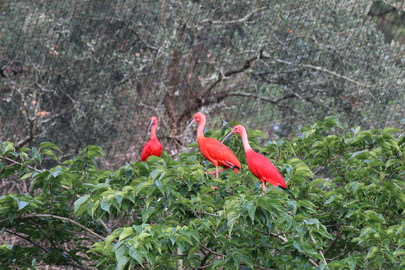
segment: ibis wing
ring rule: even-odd
[[[269,182],[272,186],[280,186],[284,188],[286,187],[286,184],[284,178],[274,165],[267,158],[262,155],[251,150],[246,153],[247,158],[248,166],[251,172],[258,178],[263,181]]]
[[[205,138],[205,147],[206,152],[210,157],[211,158],[205,157],[210,160],[210,158],[218,162],[219,165],[223,167],[232,168],[241,168],[241,165],[238,159],[230,149],[219,141],[212,138]]]

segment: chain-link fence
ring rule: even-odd
[[[254,129],[260,129],[273,139],[280,137],[290,138],[298,133],[300,127],[330,115],[337,115],[346,128],[360,126],[365,129],[389,126],[404,128],[404,92],[405,38],[404,1],[323,1],[319,0],[277,1],[230,0],[226,1],[172,0],[150,1],[101,0],[95,1],[78,0],[64,1],[39,0],[35,1],[1,1],[0,58],[0,109],[1,139],[15,142],[18,147],[34,146],[43,141],[50,141],[60,146],[66,157],[73,155],[78,149],[90,144],[100,145],[107,152],[106,165],[114,167],[139,159],[140,149],[148,137],[147,128],[151,116],[158,116],[160,125],[158,135],[168,153],[176,156],[181,146],[180,135],[196,111],[204,111],[207,115],[209,128],[219,128],[224,121],[236,120]]]

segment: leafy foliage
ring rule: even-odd
[[[3,195],[0,199],[0,224],[3,232],[16,235],[25,240],[25,244],[0,246],[0,261],[6,268],[34,266],[38,263],[82,267],[94,266],[100,269],[195,269],[199,267],[210,269],[382,269],[404,267],[404,225],[405,196],[404,192],[405,150],[405,138],[392,128],[359,131],[358,127],[345,134],[340,134],[342,125],[335,116],[302,128],[300,135],[290,140],[269,141],[259,151],[266,155],[277,165],[288,183],[289,192],[270,186],[261,196],[260,183],[249,171],[246,164],[237,176],[232,170],[225,171],[216,179],[204,172],[213,169],[212,164],[206,163],[198,152],[181,154],[174,160],[164,152],[161,158],[152,156],[145,162],[135,162],[114,170],[99,170],[95,161],[104,154],[98,146],[88,146],[77,156],[50,169],[41,168],[41,162],[46,158],[56,159],[58,147],[46,142],[38,148],[15,150],[11,142],[2,142],[0,177],[18,176],[19,181],[30,180],[31,187],[28,193]],[[243,159],[244,152],[239,137],[235,136],[226,142]],[[258,138],[264,136],[260,130],[249,130],[249,137],[253,145],[258,148]],[[221,139],[228,130],[211,130],[205,134]]]

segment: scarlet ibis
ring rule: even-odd
[[[151,139],[144,145],[141,156],[141,161],[146,161],[148,157],[152,155],[160,157],[162,152],[162,146],[156,136],[156,130],[158,125],[158,121],[157,117],[151,117],[151,121],[148,128],[148,133],[150,130]]]
[[[264,194],[264,190],[266,189],[266,182],[270,183],[271,185],[279,187],[285,190],[286,188],[286,183],[282,175],[272,163],[264,156],[260,154],[253,151],[249,143],[247,133],[245,127],[241,125],[236,125],[233,129],[222,141],[223,142],[230,136],[235,133],[239,134],[242,139],[242,141],[246,155],[248,166],[253,175],[254,175],[261,180],[263,189],[262,193]]]
[[[197,141],[199,145],[200,150],[203,156],[208,160],[213,163],[216,169],[215,172],[211,172],[207,174],[212,174],[216,173],[216,177],[218,178],[219,172],[223,171],[228,168],[232,168],[237,174],[239,168],[240,170],[241,165],[238,159],[228,147],[224,145],[220,147],[221,142],[215,139],[206,137],[204,135],[204,127],[206,123],[206,116],[200,112],[195,114],[193,119],[187,127],[183,134],[185,134],[194,122],[198,123],[197,132]],[[223,167],[223,169],[219,170],[218,167],[219,166]]]

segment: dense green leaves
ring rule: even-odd
[[[183,154],[172,160],[165,152],[161,158],[151,157],[145,162],[135,162],[114,170],[100,170],[95,164],[95,159],[102,157],[103,151],[95,146],[88,146],[77,156],[49,169],[39,167],[45,158],[57,159],[58,147],[46,142],[36,149],[22,149],[17,153],[12,143],[4,142],[1,148],[1,177],[15,176],[31,185],[29,192],[10,194],[0,197],[0,224],[4,232],[23,237],[30,245],[0,245],[1,263],[7,267],[16,262],[23,268],[39,262],[58,265],[92,265],[100,269],[126,269],[142,267],[153,269],[194,269],[200,267],[210,269],[222,268],[227,269],[314,269],[399,268],[404,266],[405,238],[404,210],[405,206],[404,182],[405,160],[405,139],[393,129],[362,131],[354,129],[349,133],[339,134],[341,126],[337,117],[329,117],[303,129],[301,133],[290,141],[284,140],[268,142],[259,150],[275,163],[287,180],[289,191],[270,186],[262,196],[259,180],[250,173],[244,162],[241,172],[237,175],[230,169],[222,173],[218,179],[204,173],[213,170],[212,164],[206,162],[199,153]],[[239,137],[234,136],[226,142],[243,161],[244,153]],[[258,131],[249,131],[250,140],[257,148],[263,134]],[[221,139],[226,132],[211,131],[206,134]],[[69,243],[76,248],[69,248],[62,243]]]

